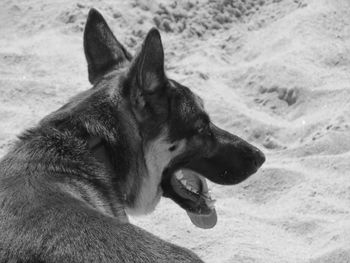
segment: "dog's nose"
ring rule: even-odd
[[[254,160],[254,164],[257,170],[258,169],[259,169],[265,161],[266,159],[264,153],[258,149],[255,149],[254,152],[254,156],[255,156]]]

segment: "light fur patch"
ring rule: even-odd
[[[185,140],[178,141],[174,143],[171,143],[166,140],[167,136],[167,132],[163,132],[159,137],[145,145],[144,149],[145,153],[145,159],[147,167],[148,173],[144,175],[143,180],[139,194],[134,208],[128,208],[126,213],[133,215],[138,215],[147,214],[153,211],[159,202],[162,195],[162,190],[160,185],[163,171],[167,166],[171,160],[183,152],[185,148]],[[176,148],[173,152],[168,149],[174,145],[176,145]]]

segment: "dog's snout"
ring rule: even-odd
[[[254,152],[254,163],[256,167],[256,169],[259,169],[262,165],[265,162],[266,158],[263,152],[258,149],[255,149]]]

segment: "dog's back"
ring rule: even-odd
[[[202,262],[196,255],[185,249],[163,241],[149,233],[124,221],[122,217],[109,216],[109,211],[102,213],[88,204],[90,178],[95,178],[100,164],[93,161],[85,143],[74,137],[46,127],[39,128],[23,136],[17,144],[0,162],[0,262],[170,262]],[[88,191],[75,191],[77,186],[74,182],[79,175],[79,180],[86,180],[86,184],[79,184]],[[58,159],[64,162],[67,157],[67,165],[63,166],[59,164]]]

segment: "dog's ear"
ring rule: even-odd
[[[131,103],[140,122],[150,118],[154,118],[155,114],[161,114],[167,106],[163,105],[167,101],[161,97],[166,86],[166,78],[164,68],[164,53],[160,35],[158,30],[153,28],[148,33],[138,53],[135,57],[131,65],[127,78],[129,84],[129,88]]]
[[[159,90],[164,84],[166,79],[164,69],[164,53],[160,35],[159,30],[152,28],[147,35],[143,43],[140,51],[134,60],[129,72],[129,78],[135,80],[133,81],[139,90],[143,93],[153,93]]]
[[[93,84],[97,78],[103,75],[112,68],[126,61],[130,61],[132,57],[122,45],[115,37],[103,17],[97,10],[92,8],[89,12],[84,32],[84,49],[88,67],[89,81]]]

